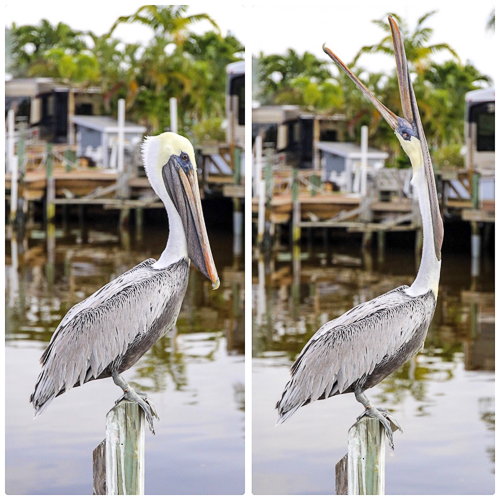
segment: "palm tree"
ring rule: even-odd
[[[305,90],[305,79],[309,79],[311,83],[318,85],[322,84],[332,79],[332,75],[328,69],[327,62],[317,59],[313,54],[306,52],[302,55],[298,54],[294,49],[289,48],[285,55],[274,54],[266,56],[260,54],[257,66],[262,94],[258,97],[264,102],[286,102],[287,98],[292,99],[289,104],[297,103],[302,100],[300,90],[293,85],[293,82],[301,82],[302,89]],[[313,87],[309,85],[309,92],[312,92]]]
[[[75,52],[87,49],[82,32],[73,30],[70,26],[61,22],[54,26],[46,19],[42,19],[38,25],[26,25],[18,26],[14,23],[9,31],[12,47],[12,52],[15,63],[17,76],[26,76],[28,70],[31,65],[41,62],[44,59],[46,51],[55,47],[68,48]]]
[[[111,35],[118,25],[124,23],[140,23],[152,29],[156,36],[162,37],[178,46],[183,44],[189,33],[188,28],[194,23],[205,20],[209,22],[219,32],[221,32],[216,22],[207,14],[200,14],[184,16],[188,9],[187,5],[146,5],[141,7],[133,14],[129,16],[121,16],[112,26],[108,34]]]
[[[386,20],[389,15],[395,18],[398,22],[399,28],[403,36],[406,55],[409,64],[417,73],[421,73],[430,65],[430,58],[432,54],[444,51],[449,52],[459,62],[460,60],[458,54],[448,44],[444,43],[429,45],[427,44],[433,33],[433,29],[428,27],[424,27],[424,23],[438,11],[432,11],[425,14],[418,19],[415,30],[411,32],[407,23],[403,18],[393,13],[386,14],[382,19],[371,21],[384,31],[386,35],[379,43],[361,48],[355,57],[351,66],[355,64],[361,55],[365,53],[380,53],[394,55],[391,32],[390,27]]]

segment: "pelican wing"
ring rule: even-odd
[[[400,353],[405,353],[406,359],[398,358],[401,364],[421,347],[421,343],[407,351],[416,333],[422,328],[428,329],[435,307],[435,299],[432,292],[416,297],[411,297],[405,293],[406,285],[357,306],[336,319],[324,324],[310,339],[291,368],[292,377],[286,386],[281,399],[277,404],[279,415],[278,423],[285,421],[299,408],[314,401],[352,390],[354,384],[367,380],[374,371],[376,367],[388,362]]]
[[[108,366],[122,359],[130,345],[137,342],[153,328],[159,330],[168,329],[168,325],[162,320],[176,292],[180,292],[179,285],[185,287],[187,283],[179,283],[180,277],[188,268],[188,261],[182,261],[167,268],[158,270],[151,267],[155,260],[150,258],[121,275],[69,310],[54,333],[48,346],[41,358],[42,370],[38,378],[35,389],[30,399],[35,408],[35,415],[42,412],[53,398],[77,385],[81,385],[90,380],[98,378]],[[157,339],[167,331],[157,331]],[[169,315],[175,321],[178,311]],[[173,307],[179,308],[181,301],[172,301],[178,304]],[[183,265],[186,269],[180,269]]]

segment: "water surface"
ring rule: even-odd
[[[289,377],[289,369],[304,345],[320,326],[356,305],[403,284],[411,284],[416,272],[415,258],[411,249],[389,249],[380,263],[376,251],[362,254],[357,247],[343,245],[332,251],[314,247],[294,261],[288,252],[276,252],[267,261],[256,252],[254,260],[253,285],[253,493],[258,494],[333,494],[335,490],[335,465],[347,451],[347,432],[363,409],[352,394],[341,395],[303,407],[283,425],[275,427],[276,414],[275,406]],[[394,433],[395,451],[387,447],[386,494],[494,494],[494,270],[492,260],[486,256],[482,257],[480,275],[472,279],[470,257],[448,252],[443,257],[442,275],[436,312],[422,352],[366,394],[372,403],[389,409],[405,431]]]
[[[167,233],[164,225],[146,224],[141,234],[133,231],[120,232],[97,221],[86,228],[71,227],[56,230],[55,244],[47,243],[43,228],[31,230],[22,240],[9,239],[6,244],[6,492],[10,494],[92,494],[92,451],[104,437],[106,414],[122,392],[108,379],[88,383],[55,399],[40,416],[33,420],[33,410],[28,400],[39,372],[38,361],[54,330],[69,308],[118,275],[149,257],[158,258],[165,245]],[[156,436],[146,430],[146,494],[241,494],[244,490],[244,369],[243,276],[242,259],[232,256],[233,241],[230,233],[215,233],[209,230],[214,257],[221,281],[221,289],[212,292],[210,282],[191,266],[189,285],[177,324],[177,333],[163,338],[124,376],[132,385],[146,391],[158,410],[161,419],[155,422]]]

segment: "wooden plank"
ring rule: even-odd
[[[406,212],[406,211],[410,212],[412,209],[412,205],[410,199],[405,201],[397,202],[398,201],[390,202],[375,202],[370,205],[372,211],[400,212]]]
[[[464,221],[481,222],[495,222],[495,213],[482,210],[464,209],[462,212],[462,218]]]
[[[244,190],[244,186],[238,185],[224,185],[223,188],[223,196],[227,197],[236,198],[244,198],[245,196]]]
[[[122,401],[109,412],[106,419],[106,481],[107,495],[144,495],[144,474],[145,438],[145,417],[144,413],[137,404],[126,401]]]

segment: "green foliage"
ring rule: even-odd
[[[14,76],[49,76],[70,85],[98,85],[103,92],[102,113],[116,114],[118,99],[125,98],[128,119],[144,124],[149,135],[159,133],[170,126],[169,99],[175,96],[178,100],[179,133],[194,133],[196,140],[206,138],[223,140],[225,136],[222,126],[225,114],[226,65],[243,57],[244,47],[232,33],[223,36],[214,20],[207,14],[186,15],[188,5],[145,5],[131,15],[119,17],[107,34],[99,36],[91,32],[76,31],[63,23],[53,26],[45,19],[37,25],[13,26],[9,29],[9,45],[12,56],[11,67]],[[146,45],[124,43],[113,36],[114,31],[121,23],[139,23],[151,28],[152,37]],[[214,29],[201,35],[191,33],[190,27],[201,21],[207,21]]]
[[[265,56],[261,54],[258,61],[257,70],[259,77],[259,83],[261,91],[257,98],[264,104],[277,103],[297,104],[305,106],[313,106],[319,109],[329,109],[339,102],[342,90],[335,86],[326,61],[320,61],[312,54],[306,51],[302,56],[292,49],[288,49],[287,55],[273,55]],[[325,96],[319,95],[326,92]]]

